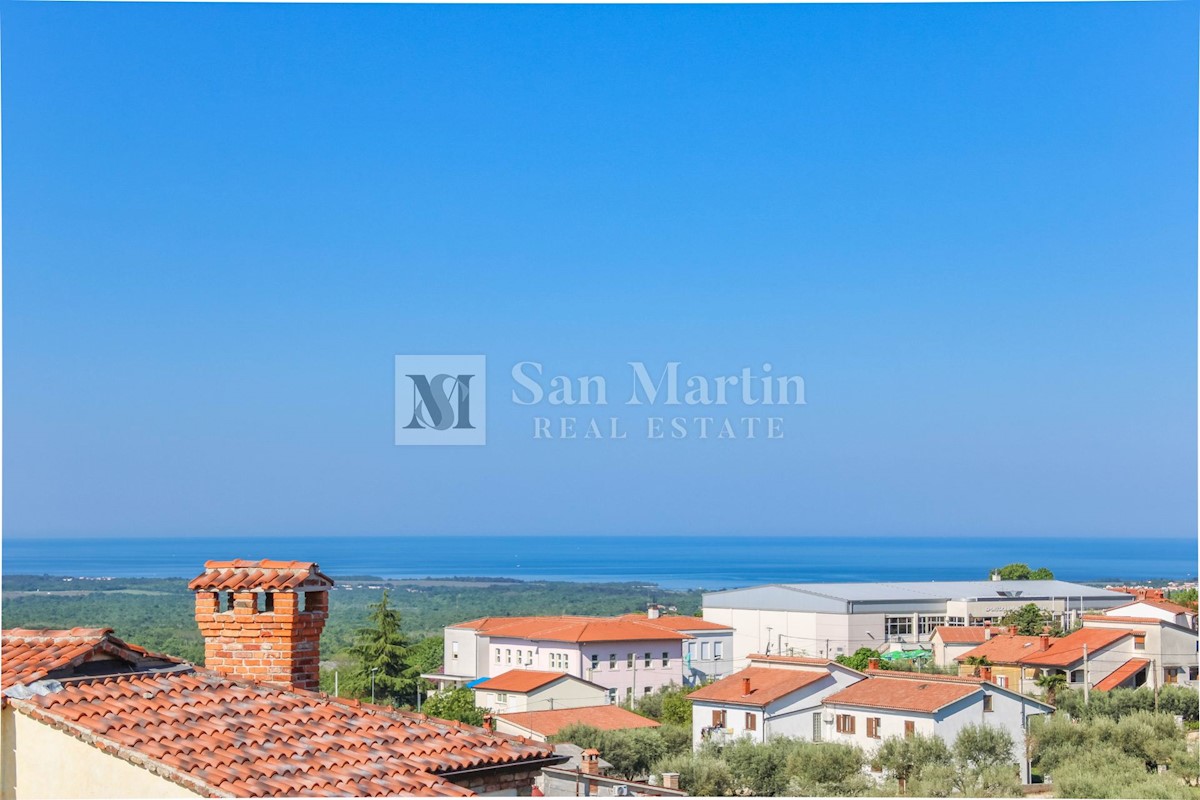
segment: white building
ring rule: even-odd
[[[565,673],[533,670],[512,670],[473,686],[476,706],[489,710],[497,714],[574,708],[605,704],[609,701],[607,688]]]
[[[773,736],[786,736],[808,740],[821,739],[821,704],[825,697],[863,678],[863,674],[835,662],[822,659],[753,655],[749,657],[750,666],[734,674],[691,693],[688,698],[693,704],[693,745],[698,748],[705,740],[728,741],[745,738],[761,743]]]
[[[1195,630],[1197,626],[1197,616],[1196,612],[1184,606],[1160,598],[1142,597],[1135,601],[1105,610],[1106,615],[1136,618],[1154,618],[1183,627]]]
[[[1032,602],[1069,627],[1087,610],[1101,610],[1129,603],[1129,595],[1066,581],[1001,581],[775,584],[708,593],[703,597],[703,619],[733,628],[734,667],[742,667],[747,653],[791,654],[832,658],[865,647],[878,650],[928,644],[938,626],[967,626],[998,622],[1007,613]]]
[[[990,626],[939,626],[935,630],[930,642],[933,654],[933,661],[937,666],[944,667],[957,666],[956,659],[991,638],[992,631]]]
[[[443,671],[421,676],[435,683],[439,689],[467,685],[481,678],[493,678],[511,670],[534,670],[565,673],[606,688],[609,703],[627,702],[669,685],[695,684],[732,671],[732,628],[695,617],[661,616],[652,610],[653,616],[631,614],[619,617],[560,616],[554,617],[489,617],[445,627]]]
[[[965,726],[985,724],[1008,731],[1013,740],[1012,762],[1022,764],[1023,778],[1028,783],[1028,764],[1025,758],[1025,737],[1030,716],[1053,713],[1052,706],[980,679],[927,675],[894,671],[870,671],[868,677],[824,699],[824,740],[855,745],[870,754],[887,738],[917,734],[936,735],[951,745]]]

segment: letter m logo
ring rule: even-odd
[[[484,356],[399,356],[395,356],[395,444],[400,445],[483,445],[486,441],[486,366]]]

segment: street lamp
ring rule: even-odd
[[[379,668],[371,668],[370,672],[371,682],[371,700],[372,704],[375,704],[375,674]]]

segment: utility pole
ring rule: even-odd
[[[1083,660],[1084,698],[1085,706],[1089,704],[1090,700],[1090,692],[1088,662],[1088,648],[1086,642],[1083,646]]]
[[[771,633],[773,629],[771,626],[767,626],[766,629],[767,633],[766,640],[766,646],[765,655],[770,655]]]
[[[1160,694],[1160,685],[1158,673],[1157,659],[1151,659],[1151,667],[1153,683],[1154,701],[1154,709],[1157,714],[1159,712]]]

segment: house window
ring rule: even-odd
[[[839,714],[836,718],[836,731],[840,733],[854,734],[855,730],[855,719],[852,715],[844,714]]]
[[[690,640],[687,644],[687,657],[690,662],[695,656],[695,642]]]
[[[1144,650],[1146,646],[1146,638],[1144,634],[1139,635],[1135,633],[1134,638],[1134,650]]]
[[[887,637],[899,636],[912,634],[912,618],[907,615],[902,617],[885,617],[885,633]]]
[[[632,702],[633,691],[632,687],[626,687],[626,702]]]
[[[617,655],[613,652],[609,657],[609,669],[614,671],[617,667]]]
[[[497,693],[496,698],[497,704],[502,705],[508,704],[507,703],[508,698],[506,693]]]
[[[714,642],[714,659],[718,660],[722,659],[723,653],[723,642]]]
[[[662,667],[669,667],[669,652],[662,652]]]
[[[1084,672],[1082,669],[1071,671],[1069,680],[1073,683],[1079,683],[1083,682],[1084,678]]]
[[[966,617],[962,616],[948,616],[946,624],[950,626],[966,627],[967,623]]]
[[[495,648],[495,663],[501,663],[501,652],[500,648]]]
[[[650,695],[652,691],[652,687],[646,686],[648,687],[644,687],[644,695],[646,696]]]
[[[459,642],[452,642],[452,659],[457,660],[459,656]]]
[[[617,703],[617,688],[608,688],[608,700],[609,704],[614,705]]]
[[[983,699],[983,712],[993,712],[993,695],[985,693]]]
[[[993,677],[997,685],[1002,688],[1008,688],[1009,682],[1008,676],[1004,675],[998,675]]]
[[[708,660],[710,656],[709,655],[709,642],[702,642],[701,647],[701,660]]]
[[[756,731],[756,715],[748,711],[745,715],[745,729],[748,731]]]
[[[598,668],[599,662],[599,654],[591,654],[591,669],[594,670]]]
[[[512,653],[511,649],[505,649],[506,663],[511,665],[512,661]]]
[[[904,722],[904,735],[906,738],[915,736],[915,722],[910,720]]]
[[[712,727],[725,727],[726,717],[726,712],[723,710],[712,710]]]
[[[921,635],[928,635],[933,633],[936,627],[941,626],[946,624],[947,616],[937,615],[927,616],[921,615],[918,621],[918,633]]]
[[[866,717],[866,736],[869,738],[878,739],[882,738],[880,732],[881,718]]]
[[[634,668],[634,663],[635,655],[632,653],[627,653],[627,668],[632,669]]]
[[[652,661],[652,657],[650,652],[646,652],[644,655],[644,668],[650,668]]]
[[[533,665],[533,650],[527,650],[526,653],[526,662],[525,660],[526,665]]]

